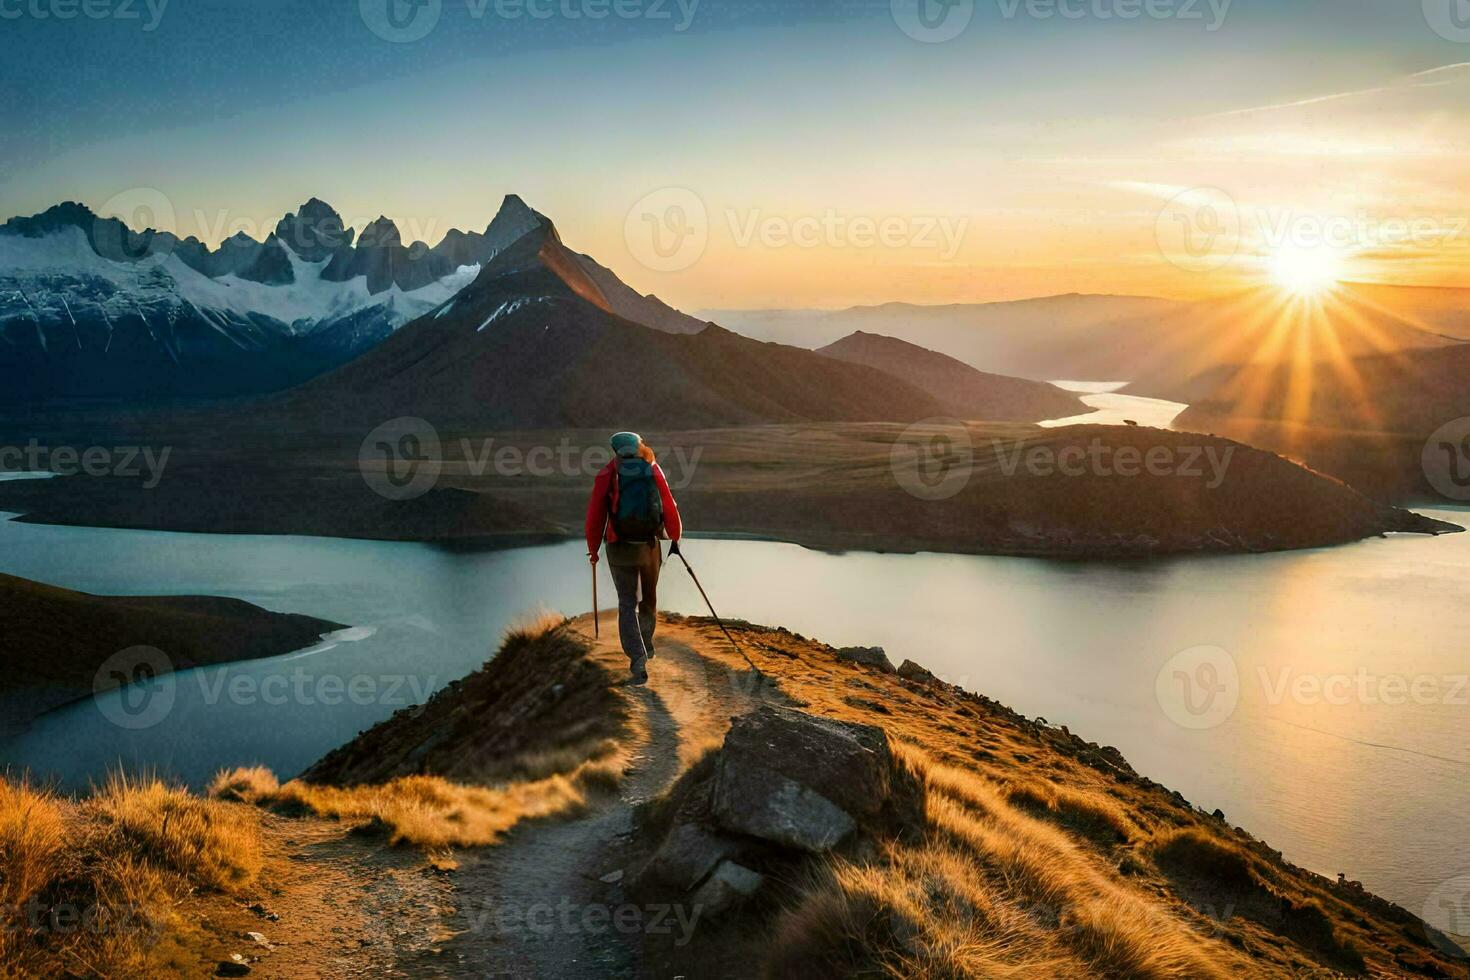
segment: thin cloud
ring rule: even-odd
[[[1446,65],[1414,73],[1389,84],[1272,104],[1223,111],[1204,115],[1196,118],[1203,119],[1222,118],[1291,109],[1405,89],[1439,87],[1454,83],[1454,79],[1429,82],[1413,82],[1417,79],[1470,70],[1470,62]]]

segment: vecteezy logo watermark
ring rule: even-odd
[[[975,0],[890,0],[891,13],[896,25],[911,38],[926,43],[939,43],[953,39],[963,32],[969,24],[975,12]]]
[[[170,0],[0,0],[0,20],[15,20],[24,19],[69,21],[81,17],[91,20],[109,20],[128,21],[143,20],[145,10],[148,16],[142,27],[143,32],[155,32],[162,20]]]
[[[465,0],[464,5],[470,20],[479,21],[489,16],[498,21],[538,20],[601,21],[610,18],[624,20],[669,21],[675,34],[689,30],[697,13],[700,0]],[[422,39],[435,29],[443,15],[444,0],[359,0],[359,11],[363,21],[376,36],[392,43],[411,43]]]
[[[1072,445],[1056,448],[1050,445],[1026,445],[1019,441],[992,440],[1000,473],[1009,478],[1024,468],[1028,475],[1042,477],[1059,476],[1073,478],[1088,476],[1131,478],[1141,476],[1205,479],[1205,489],[1218,489],[1223,483],[1235,451],[1235,446],[1154,445],[1146,449],[1133,445],[1111,446],[1094,436],[1087,445]]]
[[[67,446],[43,446],[33,437],[24,447],[0,445],[0,472],[54,473],[59,476],[72,476],[82,474],[92,477],[113,477],[135,478],[147,475],[142,487],[153,490],[161,481],[172,449],[164,446],[161,451],[145,446],[109,447],[95,446],[83,448]]]
[[[1470,704],[1470,675],[1402,674],[1378,674],[1361,667],[1351,673],[1298,673],[1289,665],[1282,665],[1272,671],[1263,666],[1257,669],[1266,704],[1277,706],[1289,700],[1294,704],[1344,706],[1354,704],[1372,706],[1378,705],[1393,707],[1407,704],[1465,706]]]
[[[1115,20],[1130,21],[1142,19],[1159,20],[1200,21],[1207,32],[1217,32],[1224,24],[1234,0],[995,0],[1005,20],[1015,20],[1019,15],[1036,20],[1062,19],[1072,21],[1088,20],[1109,21]]]
[[[1206,491],[1222,487],[1235,453],[1235,446],[1161,444],[1148,447],[1132,445],[1113,446],[1094,436],[1085,444],[1061,445],[1033,444],[1023,440],[992,439],[990,447],[996,473],[1009,479],[1023,472],[1030,477],[1075,479],[1089,476],[1103,479],[1149,477],[1201,480]],[[974,448],[965,424],[954,420],[932,419],[907,427],[891,447],[890,464],[895,478],[906,491],[922,499],[934,500],[952,497],[967,485],[974,468]]]
[[[973,444],[965,423],[953,419],[931,418],[906,427],[893,444],[890,451],[890,468],[898,485],[914,497],[924,500],[942,500],[955,496],[969,483],[974,463]]]
[[[364,439],[359,452],[359,470],[368,486],[379,495],[391,500],[400,501],[422,496],[435,486],[442,471],[443,464],[440,439],[434,426],[424,419],[413,417],[400,417],[384,423],[376,428]]]
[[[411,43],[426,37],[437,25],[442,14],[443,0],[359,0],[359,12],[364,23],[373,34],[391,43]]]
[[[1422,919],[1428,928],[1428,938],[1442,952],[1457,958],[1470,958],[1470,953],[1451,936],[1463,940],[1470,935],[1470,875],[1464,875],[1443,882],[1430,895],[1424,905]]]
[[[538,902],[522,906],[512,902],[480,900],[478,910],[471,905],[461,910],[472,932],[483,933],[492,930],[504,935],[604,935],[610,933],[625,935],[674,935],[674,946],[683,947],[692,939],[703,909],[700,905],[656,903],[644,905],[631,904],[577,903],[564,895],[558,903]]]
[[[555,444],[516,445],[491,436],[476,440],[464,436],[451,445],[443,445],[434,427],[424,419],[404,416],[379,426],[364,440],[359,453],[359,469],[371,489],[389,499],[406,500],[426,494],[452,464],[454,471],[471,477],[534,478],[592,478],[613,459],[608,444],[581,445],[564,436]],[[705,447],[674,446],[660,453],[659,463],[672,489],[683,489],[692,483]]]
[[[12,908],[0,908],[0,931],[14,935],[25,934],[36,940],[48,937],[88,934],[102,936],[137,936],[144,933],[159,938],[162,933],[162,923],[147,907],[124,904],[90,903],[83,905],[67,902],[50,903],[37,896],[32,896],[23,903]]]
[[[993,0],[1003,20],[1011,21],[1021,18],[1040,21],[1060,20],[1133,21],[1138,19],[1193,21],[1203,22],[1206,32],[1217,32],[1224,24],[1234,0]],[[969,26],[976,9],[975,0],[890,0],[890,9],[895,23],[908,36],[925,43],[940,43],[957,37]]]
[[[1449,41],[1460,43],[1470,43],[1470,0],[1422,0],[1423,9],[1425,20],[1434,32]]]
[[[1201,645],[1178,652],[1163,664],[1156,676],[1155,693],[1158,704],[1169,719],[1184,728],[1196,730],[1211,729],[1223,724],[1233,715],[1240,699],[1240,682],[1237,664],[1229,652],[1218,646]]]
[[[93,688],[94,702],[104,717],[118,727],[129,730],[141,730],[151,728],[163,721],[173,709],[177,693],[172,661],[165,653],[153,647],[135,646],[117,652],[104,661],[94,676]]]
[[[349,676],[333,673],[315,674],[299,666],[288,673],[275,672],[262,676],[251,673],[233,673],[228,666],[212,672],[196,672],[202,703],[212,707],[227,699],[230,704],[241,706],[264,705],[274,707],[288,704],[332,707],[348,703],[359,706],[376,705],[402,707],[423,704],[438,685],[438,677],[395,674],[378,675],[358,674]]]
[[[467,474],[477,477],[490,473],[499,477],[593,477],[612,460],[612,451],[608,445],[578,446],[564,436],[556,446],[545,444],[523,447],[507,443],[498,445],[496,437],[486,437],[477,444],[469,438],[460,438],[458,446]],[[675,446],[659,456],[659,463],[672,489],[684,489],[692,481],[704,450],[703,445],[687,450],[682,446]]]
[[[212,708],[223,701],[238,706],[280,706],[288,704],[333,707],[341,705],[407,707],[424,704],[438,685],[438,677],[406,674],[363,674],[315,673],[300,665],[264,674],[240,671],[228,666],[189,672],[198,687],[198,703]],[[179,683],[171,657],[154,647],[138,646],[122,650],[108,658],[93,677],[94,702],[106,720],[127,731],[153,728],[169,717],[178,699]]]
[[[708,214],[703,200],[690,189],[670,186],[651,192],[635,203],[626,216],[624,229],[625,241],[631,255],[648,269],[658,272],[673,272],[688,269],[698,261],[707,247],[709,236]]]
[[[174,240],[170,237],[153,234],[151,230],[176,227],[176,213],[170,197],[153,188],[132,188],[115,194],[99,207],[90,238],[99,256],[116,262],[155,265],[164,261],[172,250]]]
[[[877,216],[843,214],[831,208],[818,213],[793,216],[764,214],[760,209],[728,210],[724,213],[736,247],[745,248],[755,244],[771,249],[792,246],[800,248],[910,249],[935,251],[941,261],[950,262],[959,251],[969,224],[968,217],[891,215]]]
[[[1189,272],[1211,272],[1224,267],[1237,255],[1241,242],[1241,223],[1239,211],[1232,197],[1218,187],[1190,188],[1172,197],[1160,212],[1155,223],[1155,237],[1160,253],[1171,263]]]
[[[1470,501],[1470,416],[1447,423],[1432,434],[1423,447],[1421,459],[1423,471],[1431,486],[1444,497],[1459,501]]]

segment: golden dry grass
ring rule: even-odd
[[[834,969],[874,969],[896,978],[1023,977],[1132,977],[1165,980],[1224,977],[1241,971],[1236,957],[1143,892],[1134,889],[1066,830],[1011,803],[1014,789],[957,768],[926,761],[919,751],[908,746],[899,753],[927,785],[927,824],[920,842],[886,842],[876,863],[836,859],[778,925],[766,966],[771,977]]]
[[[173,906],[193,890],[237,891],[253,883],[262,865],[258,815],[247,808],[197,797],[155,779],[112,777],[89,798],[77,801],[19,782],[0,780],[0,910],[6,927],[0,930],[0,977],[50,977],[70,973],[82,976],[119,977],[150,975],[159,935],[178,926]]]
[[[436,776],[404,776],[380,785],[348,787],[318,786],[295,780],[281,785],[270,771],[258,768],[220,772],[209,789],[211,796],[288,809],[298,808],[323,817],[381,826],[393,845],[407,844],[430,849],[449,847],[487,846],[497,844],[508,830],[525,820],[576,815],[584,810],[590,793],[618,784],[623,764],[622,756],[612,756],[580,764],[569,773],[491,787],[457,784]]]
[[[317,815],[384,830],[393,845],[406,844],[437,852],[450,847],[494,846],[507,832],[521,821],[573,816],[584,812],[592,795],[616,790],[630,761],[631,746],[639,735],[639,722],[623,709],[554,724],[545,738],[531,740],[532,747],[506,755],[474,760],[479,782],[463,782],[431,774],[400,775],[380,782],[340,785],[297,779],[281,784],[275,774],[263,767],[247,767],[219,772],[209,787],[208,796]],[[552,613],[532,613],[506,631],[498,658],[485,667],[486,672],[511,664],[516,670],[502,680],[511,685],[525,686],[519,670],[535,668],[535,653],[557,640],[568,620]],[[583,684],[607,686],[609,677],[599,669],[575,673]],[[438,862],[453,861],[447,855],[437,854]],[[382,725],[377,733],[390,737]]]
[[[912,682],[840,659],[826,645],[774,629],[739,623],[742,645],[764,652],[761,663],[779,675],[782,690],[814,713],[883,727],[897,755],[922,776],[926,813],[901,835],[871,840],[828,861],[788,890],[756,953],[767,976],[1014,977],[1134,977],[1153,978],[1416,974],[1470,977],[1463,964],[1438,953],[1411,915],[1287,864],[1273,850],[1129,769],[1117,753],[942,683]],[[709,658],[737,667],[712,622],[674,619],[670,630]]]

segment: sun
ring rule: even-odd
[[[1342,262],[1340,256],[1328,246],[1285,245],[1276,249],[1269,259],[1270,277],[1279,288],[1299,297],[1319,297],[1333,290],[1342,277]]]

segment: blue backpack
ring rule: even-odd
[[[657,539],[663,520],[661,497],[655,479],[652,465],[640,458],[621,458],[617,461],[616,478],[616,509],[612,516],[613,528],[618,540],[633,542],[651,542]]]

